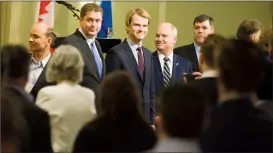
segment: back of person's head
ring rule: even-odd
[[[69,45],[60,45],[55,51],[48,63],[46,71],[46,80],[49,82],[55,82],[59,83],[63,81],[69,81],[73,83],[78,83],[82,81],[83,70],[84,64],[82,57],[78,49],[73,46]]]
[[[127,72],[123,71],[116,71],[105,76],[104,80],[102,81],[99,98],[98,103],[98,115],[101,116],[106,116],[114,119],[117,118],[129,118],[133,116],[139,115],[140,97],[139,92],[130,76]]]
[[[228,39],[227,39],[222,36],[218,34],[210,34],[205,40],[202,46],[201,45],[200,56],[200,64],[202,65],[204,62],[208,67],[213,68],[217,67],[216,66],[215,58],[216,58],[220,51],[222,51],[222,48],[223,46],[228,44],[229,43]]]
[[[200,93],[193,88],[189,86],[183,85],[174,85],[167,89],[162,95],[160,102],[160,115],[162,122],[161,121],[163,131],[170,137],[187,138],[198,138],[202,132],[204,115],[204,100]]]
[[[249,20],[244,20],[239,26],[237,30],[237,31],[236,35],[237,39],[241,39],[247,41],[251,41],[255,42],[259,41],[259,38],[261,34],[262,26],[261,22],[255,19],[247,19]]]
[[[24,46],[18,45],[6,45],[2,47],[1,48],[1,67],[2,81],[7,81],[11,79],[15,79],[24,78],[26,82],[27,81],[29,70],[30,63],[31,57],[29,51]]]
[[[264,56],[263,51],[260,46],[254,43],[249,41],[239,40],[232,40],[232,46],[224,47],[222,52],[220,53],[218,61],[219,74],[221,82],[224,86],[226,90],[239,92],[240,93],[244,93],[255,92],[259,87],[263,81],[265,69],[266,62]]]

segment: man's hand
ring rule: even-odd
[[[202,73],[200,72],[193,72],[192,75],[193,75],[195,80],[202,78]]]
[[[202,73],[198,72],[194,72],[188,76],[188,74],[187,73],[183,73],[183,82],[186,83],[190,81],[190,79],[189,81],[187,77],[189,77],[191,78],[192,77],[196,80],[202,78]],[[190,76],[191,75],[193,76]]]

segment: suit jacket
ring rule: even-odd
[[[272,129],[273,127],[272,120],[264,113],[255,107],[249,99],[245,98],[241,98],[239,99],[235,99],[222,102],[215,108],[212,114],[210,127],[205,131],[203,136],[201,140],[201,148],[203,152],[272,152],[272,137],[273,133]]]
[[[191,86],[199,91],[202,95],[205,100],[205,105],[206,109],[205,112],[204,129],[206,129],[209,125],[210,123],[211,113],[216,105],[218,100],[218,95],[217,82],[217,78],[215,77],[205,77],[207,78],[203,78],[187,83],[187,85]]]
[[[204,97],[206,102],[209,106],[213,107],[217,104],[218,98],[217,82],[217,78],[215,77],[205,77],[207,78],[203,78],[196,80],[195,80],[187,84],[195,88],[201,92]]]
[[[144,80],[141,79],[140,74],[138,70],[138,65],[136,60],[129,45],[126,41],[123,41],[122,43],[110,49],[107,54],[106,59],[107,73],[110,73],[117,70],[124,70],[128,72],[132,77],[134,81],[138,87],[142,96],[142,109],[146,118],[146,119],[150,124],[154,124],[155,110],[155,106],[154,101],[155,97],[154,78],[154,70],[152,56],[151,52],[147,49],[143,47],[142,48],[144,59],[145,66],[144,75]]]
[[[198,59],[195,48],[194,44],[192,42],[192,44],[179,47],[178,47],[174,49],[174,53],[180,56],[181,57],[186,59],[193,63],[194,67],[194,71],[200,71],[200,69]]]
[[[51,141],[51,137],[50,132],[51,132],[49,120],[49,117],[47,113],[35,105],[32,98],[22,89],[20,87],[14,86],[7,86],[4,90],[8,91],[10,93],[9,97],[12,97],[17,99],[12,102],[21,102],[19,103],[13,104],[18,108],[20,113],[25,119],[28,127],[29,139],[29,145],[23,146],[21,149],[22,152],[52,152]]]
[[[40,89],[43,89],[41,88],[48,86],[56,84],[53,82],[47,82],[46,79],[45,75],[46,71],[47,65],[46,65],[38,78],[38,79],[33,87],[30,92],[30,93],[33,97],[34,98],[34,102],[36,102],[37,95]]]
[[[94,121],[88,124],[82,129],[77,138],[75,144],[73,152],[139,152],[144,151],[150,149],[155,145],[156,141],[156,136],[153,129],[144,121],[144,119],[139,116],[130,117],[126,116],[127,119],[111,119],[107,117],[102,117],[98,118]]]
[[[50,119],[51,127],[52,145],[54,152],[71,152],[75,140],[78,133],[82,127],[90,121],[95,118],[96,114],[95,103],[95,96],[93,91],[87,88],[79,86],[79,85],[64,81],[64,82],[54,86],[49,86],[44,88],[39,91],[36,104],[41,108],[48,112]]]
[[[173,54],[173,66],[171,80],[171,84],[182,83],[183,81],[183,73],[191,73],[193,72],[193,68],[192,63],[187,60],[182,58],[177,55]],[[154,52],[153,53],[154,72],[155,73],[154,77],[155,85],[155,89],[156,95],[157,95],[162,92],[163,88],[164,90],[163,79],[163,74],[157,51],[156,51]]]
[[[62,44],[69,44],[77,48],[80,52],[83,58],[84,62],[83,80],[81,83],[82,86],[92,89],[95,93],[95,95],[97,95],[99,87],[99,85],[101,81],[99,78],[99,72],[96,64],[95,59],[91,50],[87,43],[85,38],[79,30],[77,29],[75,32],[63,40]],[[102,79],[105,74],[105,69],[106,71],[102,50],[100,45],[98,41],[96,39],[95,41],[96,47],[98,51],[102,61],[103,70]]]

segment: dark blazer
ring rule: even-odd
[[[216,77],[206,77],[208,78],[203,78],[196,80],[192,81],[187,84],[195,88],[200,91],[203,95],[207,104],[214,107],[216,104],[218,100],[217,80],[217,78]]]
[[[47,82],[45,76],[47,65],[46,65],[38,78],[38,79],[33,87],[30,92],[30,93],[33,97],[34,98],[34,102],[35,104],[36,100],[39,90],[43,88],[44,87],[52,85],[53,85],[57,84],[53,82]]]
[[[15,102],[21,102],[16,104],[15,104],[19,111],[21,115],[22,114],[26,121],[28,127],[29,139],[29,145],[23,146],[22,150],[20,151],[25,152],[54,152],[52,151],[51,142],[51,135],[50,122],[49,115],[43,110],[35,105],[31,98],[24,90],[19,87],[15,86],[6,86],[4,90],[8,92],[10,97],[16,98],[17,99],[13,101]]]
[[[273,127],[272,120],[264,113],[258,109],[252,104],[250,100],[245,98],[230,100],[219,103],[212,114],[210,127],[205,131],[203,136],[201,139],[201,148],[203,152],[272,152],[272,143]]]
[[[179,55],[179,56],[188,60],[192,63],[193,63],[194,67],[194,71],[200,71],[200,69],[197,55],[196,53],[194,44],[192,42],[192,44],[179,47],[175,48],[174,51],[175,54]]]
[[[210,122],[210,118],[211,113],[215,107],[217,103],[218,99],[217,81],[217,78],[215,77],[205,77],[207,78],[203,78],[196,80],[192,81],[186,84],[198,90],[202,95],[205,100],[205,105],[206,109],[205,110],[205,114],[204,119],[205,117],[204,124],[204,129],[205,129],[209,126]]]
[[[63,40],[62,44],[67,44],[72,45],[77,48],[80,52],[83,58],[84,62],[83,80],[81,83],[82,86],[92,89],[95,93],[97,97],[100,82],[98,69],[96,64],[95,59],[91,50],[87,43],[85,38],[79,30],[77,29],[75,32]],[[102,51],[99,43],[96,39],[95,43],[100,56],[102,61],[103,68],[103,72],[102,79],[105,74],[105,70],[106,70]]]
[[[178,56],[179,55],[173,54],[173,66],[171,80],[171,84],[182,83],[183,81],[183,73],[191,73],[193,72],[193,68],[192,63],[185,59]],[[154,75],[155,87],[156,95],[160,94],[165,87],[164,88],[163,81],[163,74],[157,51],[156,50],[153,54],[154,72],[156,74]]]
[[[74,147],[73,152],[140,152],[145,151],[151,149],[155,145],[156,141],[156,136],[153,129],[143,119],[139,117],[130,117],[126,119],[112,119],[105,117],[101,117],[103,118],[98,118],[94,121],[88,124],[80,131],[78,136],[76,139]]]
[[[106,59],[107,73],[110,73],[117,70],[124,70],[128,72],[132,77],[139,89],[142,97],[142,109],[146,118],[146,119],[150,124],[154,124],[155,110],[155,106],[154,102],[155,98],[154,77],[154,70],[152,56],[151,52],[147,49],[143,47],[142,48],[143,53],[144,57],[145,68],[144,73],[144,80],[142,80],[139,74],[137,61],[136,60],[129,45],[126,40],[120,44],[110,49],[107,54]]]

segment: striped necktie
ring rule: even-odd
[[[167,87],[168,87],[171,81],[170,69],[168,65],[168,62],[170,62],[170,59],[167,57],[164,58],[164,63],[163,76],[164,80],[163,78],[164,82],[164,86]]]

